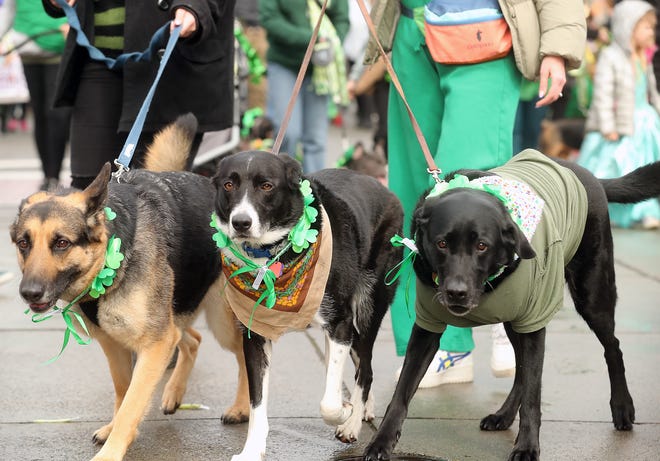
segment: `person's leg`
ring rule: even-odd
[[[69,136],[71,113],[71,109],[67,107],[59,108],[53,108],[56,78],[59,64],[48,64],[43,66],[43,85],[45,89],[46,132],[47,144],[46,164],[44,170],[47,178],[53,178],[59,181],[62,164]]]
[[[48,144],[47,143],[46,94],[46,90],[43,84],[44,80],[43,75],[43,66],[39,64],[29,64],[27,63],[23,65],[24,72],[30,95],[30,105],[33,111],[34,127],[34,139],[39,157],[40,157],[42,170],[45,179],[48,177],[46,171],[46,165],[48,160],[47,155]]]
[[[267,116],[272,120],[275,127],[275,137],[279,133],[280,127],[283,121],[290,98],[295,84],[296,76],[292,71],[274,62],[268,62],[268,73],[269,89],[267,97]],[[295,158],[297,146],[302,134],[302,106],[299,95],[290,118],[280,150],[281,153],[286,153]],[[305,86],[304,82],[300,92],[303,92]]]
[[[522,150],[526,148],[539,149],[539,139],[541,128],[541,124],[547,113],[548,107],[546,106],[539,108],[535,107],[535,101],[525,101],[523,104],[523,108],[525,120],[524,128],[522,134]],[[514,153],[518,153],[520,151],[514,151]]]
[[[440,122],[443,111],[443,99],[438,87],[438,76],[435,68],[423,46],[424,39],[414,21],[408,17],[402,16],[398,24],[392,52],[392,60],[394,68],[403,88],[404,94],[414,113],[426,140],[431,149],[436,145],[440,135]],[[420,196],[431,184],[431,180],[426,171],[427,167],[424,156],[405,107],[394,85],[390,85],[388,112],[388,133],[389,187],[402,202],[404,213],[404,235],[409,237],[411,218],[416,203]],[[403,273],[390,310],[397,356],[404,356],[415,318],[414,306],[415,294],[414,274],[411,272],[409,284],[408,275]]]
[[[328,96],[316,94],[311,83],[311,79],[307,78],[303,81],[303,86],[298,97],[302,105],[302,136],[301,138],[303,150],[303,171],[307,174],[323,169],[325,166],[326,148],[329,122],[327,118]]]
[[[121,114],[122,98],[122,74],[108,70],[103,64],[90,62],[85,65],[81,77],[73,109],[71,121],[71,161],[72,187],[83,189],[92,181],[106,162],[111,162],[119,155],[126,137],[117,134],[118,122]]]
[[[442,74],[441,86],[445,95],[445,112],[442,122],[442,132],[437,151],[444,172],[449,172],[461,168],[487,169],[504,164],[512,157],[512,137],[516,111],[518,106],[521,75],[515,66],[513,55],[504,58],[479,64],[463,66],[438,66]]]

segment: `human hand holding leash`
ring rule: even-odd
[[[170,26],[170,31],[171,33],[176,26],[181,26],[180,38],[186,38],[194,34],[198,30],[197,21],[195,15],[191,12],[185,8],[182,7],[175,10],[175,16]]]
[[[560,56],[548,56],[543,57],[540,69],[540,78],[539,95],[540,99],[535,106],[537,108],[551,104],[562,96],[562,90],[566,82],[566,74],[564,58]],[[547,89],[549,79],[551,82],[551,86],[549,90]]]
[[[58,0],[50,0],[50,2],[53,6],[57,8],[61,8],[57,1]],[[66,0],[66,3],[70,6],[74,6],[76,2],[76,0]]]

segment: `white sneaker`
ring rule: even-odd
[[[493,344],[490,364],[493,375],[497,378],[514,376],[515,372],[515,356],[513,348],[506,334],[503,323],[492,325],[491,333]]]
[[[8,271],[0,270],[0,285],[2,285],[10,281],[14,278],[14,274],[13,273]]]
[[[438,350],[434,356],[427,370],[418,387],[419,388],[432,388],[443,384],[472,382],[474,378],[472,352],[450,352]],[[396,373],[396,378],[398,382],[402,367],[399,367]]]
[[[660,220],[654,217],[650,216],[647,216],[643,218],[642,223],[642,228],[645,230],[654,230],[659,228],[660,226]]]

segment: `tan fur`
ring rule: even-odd
[[[154,140],[147,150],[145,157],[145,168],[151,171],[157,172],[172,171],[182,171],[186,169],[186,163],[192,144],[192,139],[186,136],[186,132],[176,125],[168,125]]]
[[[162,408],[165,414],[174,413],[182,401],[201,341],[201,335],[190,326],[202,309],[208,309],[214,333],[221,345],[235,353],[239,366],[239,383],[236,400],[223,416],[224,423],[246,422],[249,414],[249,397],[241,334],[235,319],[220,297],[223,288],[218,280],[213,284],[195,313],[175,317],[172,303],[175,283],[173,270],[166,264],[168,247],[161,237],[162,230],[154,223],[139,216],[131,251],[140,253],[135,261],[142,266],[139,279],[124,277],[123,271],[119,271],[114,283],[98,300],[97,325],[87,318],[85,322],[91,334],[100,344],[107,358],[115,390],[115,401],[112,421],[94,432],[93,442],[104,445],[92,461],[111,460],[120,461],[137,434],[138,426],[177,346],[179,353],[176,365],[165,387],[162,399]],[[44,298],[59,298],[70,301],[84,291],[103,267],[109,237],[102,205],[105,200],[110,169],[108,164],[87,189],[62,195],[39,192],[27,198],[20,207],[19,214],[11,228],[11,236],[14,243],[29,242],[29,252],[17,251],[19,264],[23,273],[23,281],[33,279],[49,287],[53,294],[45,293]],[[190,123],[182,129],[170,127],[157,136],[150,150],[149,168],[171,170],[184,166],[194,127]],[[58,276],[68,272],[80,274],[73,282],[69,281],[63,293],[56,292]],[[59,253],[55,246],[59,238],[75,243],[83,233],[90,242],[85,245],[72,245]],[[132,351],[137,355],[136,364],[132,365]],[[74,310],[83,313],[78,305]]]

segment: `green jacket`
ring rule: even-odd
[[[40,1],[31,0],[15,0],[15,15],[13,23],[13,29],[27,36],[31,36],[46,31],[59,29],[61,25],[66,23],[66,18],[53,18],[46,14]],[[64,35],[60,32],[42,36],[35,39],[36,44],[45,51],[61,54],[64,49],[65,41]],[[5,6],[9,6],[8,2]]]
[[[586,45],[586,23],[582,0],[498,0],[504,16],[510,28],[516,65],[524,77],[534,81],[538,76],[542,58],[547,55],[561,56],[565,59],[567,70],[579,68]],[[393,36],[391,29],[396,26],[399,0],[378,0],[370,12],[375,22],[379,37]],[[365,64],[372,64],[377,58],[378,52],[371,39],[365,58]],[[425,2],[418,0],[403,0],[404,5],[414,8]],[[391,42],[389,48],[384,43],[385,52],[391,50]]]
[[[303,60],[306,49],[311,39],[313,30],[308,13],[307,0],[259,0],[259,16],[262,27],[266,30],[269,44],[267,55],[268,61],[275,62],[296,72],[298,71]],[[347,0],[330,0],[326,12],[333,24],[339,37],[343,41],[349,28],[348,5]],[[316,2],[323,4],[320,0]]]

